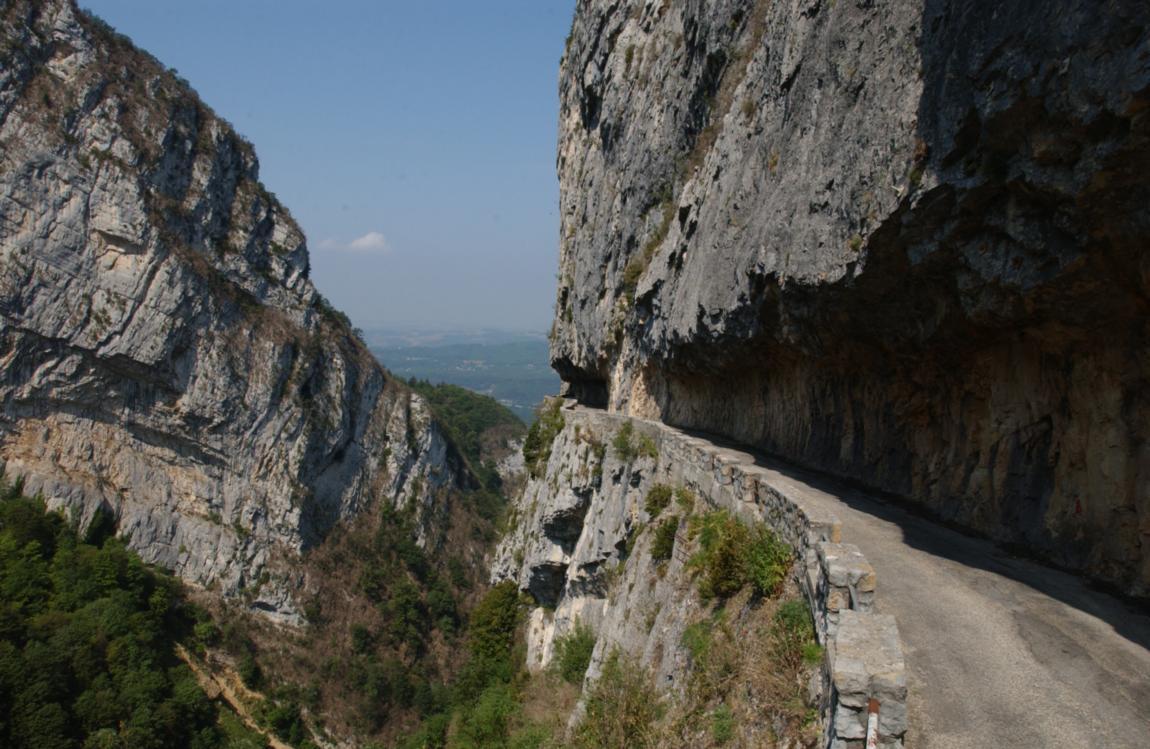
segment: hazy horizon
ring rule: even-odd
[[[547,331],[551,321],[557,263],[558,193],[555,165],[558,63],[573,13],[574,0],[544,3],[510,0],[497,4],[414,4],[358,0],[325,5],[322,12],[302,2],[204,0],[193,5],[135,0],[90,0],[81,3],[190,82],[207,104],[255,144],[264,184],[287,206],[307,234],[315,285],[360,328],[488,328],[512,331]]]

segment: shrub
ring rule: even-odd
[[[204,647],[210,646],[215,644],[219,641],[220,635],[220,631],[213,621],[209,619],[205,619],[197,622],[194,626],[193,631],[194,637],[198,644]]]
[[[663,484],[656,484],[648,491],[645,502],[645,510],[652,519],[657,517],[670,503],[673,492],[670,486]]]
[[[746,561],[747,579],[757,596],[772,596],[778,594],[784,582],[793,557],[793,552],[789,546],[780,541],[764,524],[760,523],[749,529],[750,543],[746,548]]]
[[[765,596],[777,593],[785,577],[792,555],[790,549],[780,541],[761,523],[751,527],[724,511],[716,510],[693,520],[692,535],[698,537],[700,550],[691,560],[691,565],[702,574],[698,589],[703,598],[728,598],[749,584],[757,595]]]
[[[734,732],[734,716],[729,706],[722,704],[714,710],[711,717],[712,726],[712,735],[716,744],[722,745],[727,743],[733,738]]]
[[[781,605],[774,618],[774,634],[782,648],[793,659],[799,659],[810,666],[822,660],[823,651],[817,642],[811,613],[804,599],[792,599]]]
[[[299,744],[307,739],[309,735],[301,715],[299,704],[293,700],[288,700],[281,702],[274,700],[268,700],[264,705],[264,721],[272,730],[276,736],[292,744]]]
[[[507,744],[507,749],[548,749],[559,746],[554,740],[552,730],[544,726],[531,725],[518,730],[509,737]]]
[[[561,411],[561,401],[554,399],[547,405],[541,408],[536,420],[529,429],[523,445],[523,454],[526,465],[531,475],[536,477],[540,476],[550,458],[553,442],[565,425],[565,421]]]
[[[590,663],[596,640],[595,634],[591,628],[581,623],[577,623],[571,631],[557,639],[555,645],[555,657],[553,666],[558,675],[566,681],[573,684],[580,684]]]
[[[658,696],[645,669],[614,651],[604,664],[601,676],[592,687],[586,699],[584,719],[575,731],[575,746],[581,749],[644,749],[655,746],[654,724],[660,718],[661,708]]]
[[[387,621],[384,631],[387,641],[396,646],[403,644],[413,651],[419,651],[430,627],[426,607],[420,596],[420,589],[407,578],[400,578],[388,590],[389,597],[379,606]]]
[[[693,511],[696,497],[693,492],[685,487],[679,487],[675,492],[675,500],[684,514],[689,514]]]
[[[704,599],[716,597],[725,598],[737,592],[742,588],[746,578],[744,556],[747,537],[744,526],[721,510],[708,513],[693,523],[692,534],[699,538],[700,549],[691,560],[691,566],[697,569],[701,575],[699,586],[700,593]]]
[[[252,653],[247,652],[240,659],[237,666],[237,671],[244,685],[250,689],[257,690],[262,686],[263,679],[261,670],[255,658]]]
[[[456,738],[456,743],[463,747],[487,747],[501,746],[505,744],[511,719],[520,709],[509,684],[494,684],[485,690],[471,708],[464,713],[459,728],[459,734]]]
[[[617,458],[625,462],[630,462],[637,456],[636,446],[631,442],[634,434],[634,428],[632,423],[629,419],[622,426],[616,434],[612,443]]]
[[[504,658],[508,656],[514,641],[515,630],[519,620],[519,599],[518,590],[514,581],[506,580],[491,588],[471,612],[470,621],[470,649],[473,654],[481,657]]]
[[[691,655],[692,660],[697,662],[706,656],[711,644],[713,624],[710,620],[703,620],[690,625],[685,629],[681,638],[681,642]]]
[[[442,749],[446,744],[448,731],[450,723],[450,717],[445,714],[438,714],[426,719],[415,732],[411,733],[397,745],[399,749]]]
[[[352,626],[351,631],[352,651],[358,654],[366,653],[372,646],[372,637],[370,632],[366,627],[357,624]]]
[[[454,632],[457,622],[457,610],[454,597],[444,581],[437,579],[432,584],[427,594],[428,613],[439,629],[446,633]]]
[[[654,459],[658,459],[658,448],[654,439],[650,435],[643,434],[639,436],[637,452],[639,456]]]
[[[668,560],[672,557],[678,525],[678,517],[673,515],[665,519],[656,530],[651,552],[653,560],[662,561]]]

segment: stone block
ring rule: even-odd
[[[870,592],[875,590],[876,576],[873,568],[856,546],[849,544],[823,542],[818,545],[819,555],[827,575],[829,586],[836,588],[849,588],[853,591]]]
[[[832,643],[832,653],[830,657],[831,677],[835,698],[840,705],[860,710],[866,706],[870,695],[870,675],[865,661],[848,653],[837,652],[838,632]]]
[[[882,703],[879,715],[879,737],[900,737],[906,733],[908,718],[907,707],[904,701],[892,699]]]
[[[841,589],[836,589],[832,588],[827,593],[825,599],[825,608],[829,611],[838,611],[851,608],[850,603],[850,595],[848,591]]]
[[[863,710],[871,697],[880,701],[880,736],[887,739],[899,738],[906,731],[906,684],[905,667],[897,626],[892,616],[867,614],[847,610],[840,612],[838,625],[827,656],[835,698],[838,704],[836,710],[842,708]],[[839,718],[836,712],[836,731]]]
[[[866,722],[867,718],[865,710],[855,710],[841,703],[835,708],[834,721],[834,729],[836,737],[843,739],[864,739],[866,735]]]

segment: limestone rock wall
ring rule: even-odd
[[[86,523],[101,507],[118,520],[119,531],[147,561],[164,565],[194,583],[219,586],[225,594],[247,593],[256,607],[289,620],[295,620],[293,559],[334,525],[377,500],[419,506],[426,524],[444,509],[436,500],[468,478],[423,401],[380,369],[340,314],[331,310],[309,281],[305,238],[285,208],[260,184],[254,150],[169,70],[66,0],[13,0],[0,9],[0,455],[7,473]]]
[[[715,432],[920,503],[939,515],[1141,595],[1150,594],[1150,315],[1150,224],[1150,6],[1134,0],[1027,2],[896,0],[891,2],[586,0],[580,2],[561,69],[558,167],[561,189],[561,267],[551,356],[571,395],[624,412]]]

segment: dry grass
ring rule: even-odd
[[[588,711],[574,738],[577,747],[657,747],[702,749],[761,746],[815,747],[819,737],[816,709],[808,703],[808,685],[823,656],[815,641],[813,623],[797,584],[787,575],[780,587],[771,587],[769,597],[758,596],[749,582],[736,593],[702,610],[686,629],[679,643],[689,659],[687,674],[676,690],[661,697],[655,689],[652,675],[638,663],[618,656],[614,672],[605,665],[602,677],[588,691]],[[702,547],[698,537],[682,533],[674,555],[690,557]],[[681,489],[675,498],[679,509],[689,513],[695,497]],[[684,576],[680,584],[692,588],[700,581]],[[660,653],[651,660],[657,664],[663,659]]]
[[[800,595],[792,583],[780,598],[754,602],[747,590],[730,600],[727,605],[700,619],[688,632],[688,649],[692,651],[692,672],[683,695],[671,712],[671,719],[661,726],[658,746],[703,748],[726,746],[772,746],[783,740],[791,741],[793,746],[814,747],[819,735],[814,711],[806,702],[806,685],[815,666],[804,659],[805,639],[785,630],[778,620],[780,609],[789,601],[797,600]],[[807,657],[814,655],[808,646]]]
[[[663,704],[654,688],[650,675],[635,661],[615,651],[608,656],[599,678],[590,689],[585,702],[585,716],[574,733],[574,746],[578,749],[654,749],[662,746],[657,723],[663,713]]]
[[[549,672],[534,675],[522,691],[521,708],[516,727],[521,730],[529,726],[550,737],[550,742],[543,742],[543,746],[561,746],[561,742],[566,730],[568,717],[574,709],[579,698],[581,690],[579,686],[570,684],[558,676]]]

